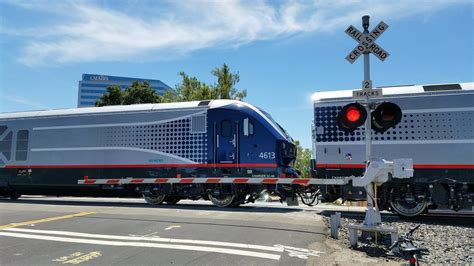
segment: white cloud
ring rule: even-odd
[[[369,14],[374,18],[389,20],[420,14],[430,13],[451,5],[470,2],[461,0],[445,1],[414,1],[410,0],[388,1],[337,0],[289,1],[277,4],[273,1],[229,0],[224,1],[210,0],[191,0],[187,1],[157,2],[147,2],[153,6],[144,7],[128,5],[107,7],[89,2],[64,2],[60,1],[46,2],[6,2],[18,7],[58,17],[56,24],[43,25],[9,30],[1,29],[0,33],[28,37],[19,59],[22,64],[29,65],[80,62],[136,60],[155,60],[161,58],[179,56],[204,48],[223,47],[236,47],[256,41],[277,39],[307,32],[329,32],[342,29],[350,23],[359,23],[361,15]],[[121,3],[113,0],[112,4]]]
[[[20,96],[16,96],[6,95],[2,97],[5,101],[12,102],[12,103],[21,105],[38,109],[46,109],[46,107],[40,103],[38,102],[27,99]]]

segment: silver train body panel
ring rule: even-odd
[[[422,86],[415,86],[383,88],[384,97],[374,98],[374,102],[390,101],[400,106],[403,114],[402,121],[395,127],[383,133],[376,133],[372,130],[372,156],[389,160],[397,158],[412,158],[415,165],[422,168],[439,167],[445,165],[474,165],[474,83],[463,83],[455,90],[425,91]],[[345,133],[338,129],[336,119],[338,111],[345,105],[354,101],[350,96],[352,91],[336,91],[332,92],[315,93],[314,97],[313,150],[313,156],[318,165],[352,165],[359,166],[365,162],[365,127],[362,126],[352,133]],[[430,86],[425,86],[429,90]]]
[[[7,163],[19,166],[38,165],[91,165],[160,163],[165,164],[191,164],[205,162],[207,153],[207,138],[206,113],[210,106],[199,106],[197,102],[161,106],[158,110],[154,104],[134,105],[120,108],[116,107],[90,108],[4,114],[0,114],[0,138],[2,142],[0,149],[0,168]],[[193,140],[193,147],[196,152],[191,154],[183,146],[185,142],[177,141],[185,131],[190,133],[187,137]],[[19,131],[27,131],[25,141],[19,140]]]
[[[380,186],[378,202],[381,209],[389,209],[403,216],[417,216],[428,209],[447,208],[454,210],[471,210],[474,205],[474,83],[470,83],[391,87],[383,88],[383,97],[373,99],[373,103],[392,102],[400,106],[403,115],[400,123],[381,134],[372,130],[372,157],[390,160],[401,158],[412,158],[414,165],[414,177],[407,179],[393,179]],[[365,127],[361,126],[350,134],[340,130],[337,123],[337,113],[347,104],[353,102],[352,91],[334,91],[314,94],[314,119],[312,128],[313,152],[312,164],[314,177],[323,178],[331,178],[362,175],[365,167],[366,154],[365,139]],[[365,200],[366,196],[364,189],[349,184],[344,186],[322,186],[321,190],[325,200],[330,201],[340,198],[347,200]]]

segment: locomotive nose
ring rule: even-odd
[[[288,167],[292,167],[296,158],[296,145],[291,142],[283,140],[280,140],[278,144],[282,162],[284,166]]]

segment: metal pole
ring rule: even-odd
[[[380,219],[377,214],[377,210],[374,209],[373,192],[373,186],[371,182],[370,184],[365,187],[366,193],[367,209],[364,224],[370,226],[374,226],[378,223],[380,223]],[[366,101],[366,106],[365,106],[368,116],[366,120],[365,127],[366,149],[366,171],[369,164],[371,157],[371,110],[370,106],[371,102],[369,96],[367,96]],[[364,80],[370,80],[370,61],[369,52],[364,52]],[[369,34],[369,16],[362,16],[362,25],[364,29],[363,34]],[[368,90],[372,90],[371,86]]]
[[[366,100],[366,106],[365,106],[368,116],[366,120],[365,127],[366,149],[366,163],[368,163],[371,157],[371,118],[370,114],[371,114],[370,106],[371,102],[369,97],[367,97]],[[369,54],[367,53],[365,54],[364,55],[364,80],[370,80],[370,67]]]
[[[370,100],[369,96],[367,96],[366,101],[366,110],[368,115],[369,115],[367,119],[366,120],[365,128],[366,148],[366,162],[367,164],[370,159],[371,155],[371,127],[370,104]],[[364,80],[370,80],[370,61],[369,52],[365,52],[364,55]],[[363,16],[362,21],[363,26],[364,30],[363,33],[365,34],[369,34],[368,28],[369,26],[369,16]],[[372,87],[370,87],[369,90],[372,90]]]

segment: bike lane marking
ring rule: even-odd
[[[22,226],[30,225],[35,224],[48,222],[61,220],[84,216],[88,215],[97,214],[94,212],[82,212],[78,213],[72,214],[67,215],[50,217],[22,222],[16,223],[12,223],[0,226],[0,230]]]

